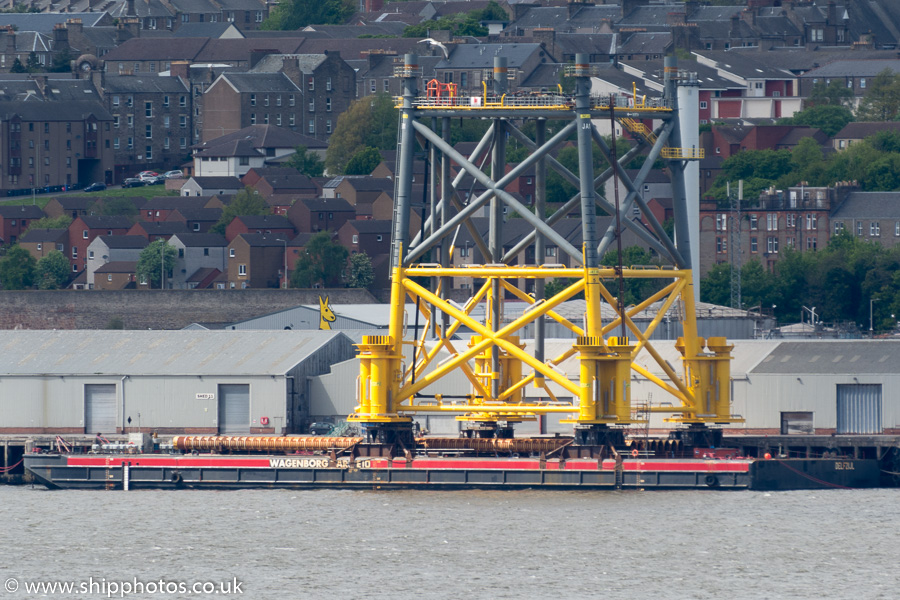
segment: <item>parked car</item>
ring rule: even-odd
[[[95,182],[84,188],[84,191],[87,192],[102,191],[107,189],[106,183],[100,182]]]
[[[157,175],[157,176],[146,179],[145,182],[146,185],[150,185],[163,184],[166,180],[165,175]]]
[[[167,179],[185,179],[183,172],[180,170],[172,170],[166,172],[163,176]]]
[[[145,182],[138,178],[128,178],[123,181],[122,186],[123,188],[138,187],[145,185]]]
[[[315,422],[310,425],[309,430],[312,435],[326,435],[330,433],[335,428],[331,423],[323,422]]]
[[[146,183],[155,178],[160,174],[152,171],[141,171],[137,176],[137,178]]]

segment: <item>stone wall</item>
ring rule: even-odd
[[[318,305],[318,296],[328,294],[332,305],[345,304],[376,303],[375,298],[363,289],[300,290],[288,289],[249,289],[245,290],[134,290],[112,291],[96,290],[74,291],[0,291],[0,329],[105,329],[118,322],[126,329],[181,329],[193,323],[223,325],[303,305]]]

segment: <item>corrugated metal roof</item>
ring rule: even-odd
[[[894,374],[900,372],[900,341],[878,340],[836,340],[827,342],[819,341],[799,341],[783,342],[750,371],[754,374],[856,374]]]
[[[280,375],[287,372],[337,336],[344,336],[340,331],[139,331],[74,330],[66,331],[30,330],[5,332],[0,350],[0,375],[129,375],[134,376],[171,375]]]

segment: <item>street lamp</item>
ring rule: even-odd
[[[283,277],[283,281],[282,288],[287,290],[287,240],[278,238],[276,241],[281,241],[284,245],[284,258]]]
[[[870,298],[870,324],[869,328],[870,338],[874,338],[873,319],[873,303],[879,300],[876,298]]]

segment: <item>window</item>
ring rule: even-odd
[[[146,146],[145,149],[145,159],[149,161],[152,160],[152,146]]]
[[[264,106],[267,107],[269,106],[269,101],[270,103],[269,96],[270,95],[265,95],[263,100],[264,102]]]
[[[751,253],[757,253],[758,251],[758,239],[755,237],[751,237],[750,240],[750,249]]]
[[[289,125],[293,127],[294,125],[295,127],[295,116],[296,115],[293,114],[289,115]]]
[[[727,253],[727,238],[721,236],[716,238],[716,252],[721,254]]]
[[[326,91],[332,91],[332,79],[331,77],[327,77],[326,80]]]
[[[263,11],[256,11],[255,18],[255,22],[259,23],[263,22]]]
[[[754,231],[758,229],[758,217],[756,214],[752,214],[749,216],[750,228],[750,229]]]
[[[199,222],[195,222],[194,224],[193,222],[193,231],[198,232],[200,231],[200,224]],[[205,249],[205,256],[208,256],[208,249]]]
[[[806,249],[809,250],[816,250],[817,242],[817,238],[812,236],[806,238]]]
[[[308,108],[309,112],[315,112],[315,100],[316,99],[312,98],[309,101]]]
[[[769,213],[765,216],[767,216],[767,231],[778,231],[778,215],[774,213]]]
[[[247,272],[246,266],[245,264],[241,264],[239,265],[238,274],[241,276],[246,276]]]
[[[129,129],[133,129],[134,125],[134,118],[132,115],[128,115],[127,118],[127,125]]]
[[[77,259],[78,257],[78,248],[75,246],[73,246],[72,249],[72,257],[73,259]]]
[[[184,129],[187,125],[186,120],[186,115],[180,115],[179,120],[179,126]]]
[[[169,150],[170,148],[170,139],[169,137],[165,137],[164,140],[164,148],[165,150]]]
[[[358,234],[353,234],[352,237],[352,243],[354,244],[358,244],[359,240],[359,238]]]
[[[282,117],[280,113],[276,115],[276,124],[277,126],[281,126],[282,124]]]
[[[900,237],[900,221],[896,221],[898,222],[895,222],[895,231],[894,235]]]
[[[115,137],[113,141],[113,148],[117,150],[120,148],[120,139],[117,137]]]
[[[186,137],[181,137],[180,140],[180,144],[179,144],[181,149],[185,149],[187,145],[187,141]]]
[[[292,94],[291,94],[288,96],[289,106],[295,106],[295,96]]]
[[[307,77],[308,89],[310,91],[314,91],[315,87],[314,81],[314,77],[313,76],[309,76]]]
[[[152,102],[147,101],[146,103],[145,101],[145,115],[148,119],[153,117]]]
[[[115,128],[119,128],[120,124],[120,119],[118,115],[114,115],[113,118],[113,127]]]
[[[817,230],[817,214],[806,214],[806,230]]]
[[[168,130],[170,127],[170,118],[168,115],[163,117],[163,123],[164,129]]]
[[[183,23],[187,23],[190,22],[190,16],[188,13],[184,13],[181,15],[181,19]]]
[[[186,97],[185,95],[181,95],[179,98],[179,106],[183,108],[186,107]]]
[[[796,246],[794,237],[787,237],[786,240],[786,245],[789,247],[793,248]]]
[[[251,113],[250,116],[250,121],[251,125],[255,125],[256,123],[256,115],[255,113]]]
[[[550,246],[548,245],[545,249],[545,257],[556,257],[557,253],[557,247],[555,246]]]
[[[229,257],[233,258],[234,256],[235,258],[235,250],[236,249],[233,248],[229,249]]]
[[[129,107],[133,107],[133,96],[128,96],[126,99],[126,106]]]
[[[788,228],[795,228],[796,226],[796,219],[797,215],[795,214],[789,214],[787,215],[786,216],[786,224]]]
[[[870,237],[880,237],[880,222],[870,222]]]
[[[861,221],[856,222],[856,235],[858,236],[862,236],[862,228],[863,226]]]
[[[110,273],[108,274],[107,275],[107,280],[108,282],[112,282],[113,278],[112,274]]]
[[[269,125],[269,113],[265,113],[263,117],[263,124]]]
[[[328,119],[325,124],[326,128],[326,133],[331,135],[332,131],[332,120]]]
[[[326,98],[325,107],[326,105],[326,112],[331,112],[332,108],[332,105],[331,98]]]
[[[383,236],[381,235],[377,235],[376,237],[376,241],[379,242],[383,241]]]
[[[256,106],[256,95],[251,93],[249,103],[250,101],[250,106]]]
[[[88,239],[89,237],[89,230],[83,230],[83,239]]]
[[[115,94],[112,98],[112,106],[117,107],[120,105],[120,97],[116,95]]]
[[[162,104],[164,108],[168,108],[170,105],[169,95],[164,95],[163,98]]]
[[[279,94],[280,95],[276,96],[276,106],[278,107],[282,106],[282,96]]]
[[[844,231],[844,223],[842,222],[837,221],[835,222],[834,223],[834,231],[835,235],[839,234],[840,232]],[[900,222],[898,222],[898,225],[900,225]]]
[[[865,89],[866,87],[866,79],[864,78],[860,78],[860,87],[861,89]]]
[[[847,88],[853,88],[853,80],[852,78],[848,78],[847,83]]]
[[[248,166],[249,164],[249,156],[242,156],[240,157],[239,158],[239,165],[244,166]]]
[[[152,124],[147,124],[145,127],[145,137],[148,139],[152,139]]]
[[[707,101],[700,101],[700,109],[704,109],[703,110],[707,109],[708,105]]]
[[[376,94],[376,81],[375,79],[371,79],[369,80],[370,86],[370,93],[374,94],[375,92]]]
[[[778,253],[778,238],[773,236],[767,237],[767,249],[768,253],[772,254],[774,253]]]
[[[310,119],[308,123],[308,131],[311,135],[315,133],[315,123],[314,119]]]
[[[727,215],[723,214],[716,214],[716,231],[727,231]]]

